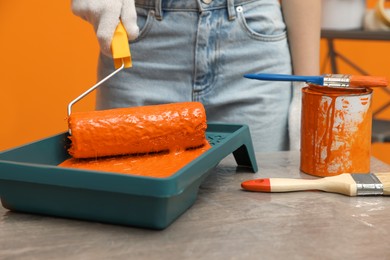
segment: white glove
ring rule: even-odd
[[[93,25],[97,36],[101,51],[104,54],[111,57],[112,55],[110,46],[116,28],[121,19],[123,25],[127,32],[129,40],[133,40],[138,37],[139,31],[137,24],[137,17],[134,0],[72,0],[72,12],[76,15],[92,24]]]
[[[293,82],[293,94],[289,109],[289,110],[288,124],[289,128],[290,150],[295,151],[299,151],[300,149],[301,126],[301,118],[302,98],[302,94],[301,92],[302,88],[306,86],[306,83],[302,82]]]

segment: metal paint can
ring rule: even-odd
[[[371,142],[372,116],[371,100],[372,98],[372,90],[368,88],[361,88],[357,89],[347,88],[331,88],[313,85],[310,85],[302,89],[301,155],[300,166],[301,171],[308,174],[318,176],[332,176],[344,173],[370,173]]]

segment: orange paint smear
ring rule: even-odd
[[[174,174],[212,147],[205,140],[205,144],[200,148],[167,153],[167,152],[152,154],[108,157],[92,159],[78,159],[72,158],[65,161],[58,166],[62,167],[75,168],[87,170],[92,170],[143,176],[158,178],[165,178]]]
[[[364,87],[362,88],[369,87],[367,88],[378,87],[387,87],[388,85],[388,80],[386,77],[370,76],[355,75],[351,75],[350,78],[350,87],[355,87],[359,88]]]
[[[202,104],[198,102],[184,102],[169,104],[115,109],[99,111],[72,113],[68,121],[71,132],[71,146],[69,150],[70,155],[75,158],[94,158],[107,156],[135,154],[165,151],[165,150],[174,151],[203,145],[207,126],[205,110]]]
[[[368,173],[370,169],[371,137],[372,115],[371,103],[370,101],[372,89],[333,89],[311,85],[307,88],[303,88],[302,107],[301,148],[301,171],[316,176],[331,176],[343,173]]]

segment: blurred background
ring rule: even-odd
[[[60,1],[38,0],[34,1],[20,0],[18,1],[0,1],[0,8],[0,89],[0,113],[1,117],[0,138],[0,151],[18,146],[62,132],[67,130],[66,109],[69,102],[95,83],[98,52],[98,44],[91,26],[72,14],[70,8],[70,1]],[[334,51],[349,59],[347,61],[340,59],[337,63],[338,74],[362,74],[347,62],[351,61],[370,75],[387,76],[390,80],[390,41],[370,39],[371,40],[334,38],[331,33],[321,39],[321,63],[322,73],[332,73],[332,59],[336,59]],[[355,30],[364,32],[362,17],[377,4],[377,0],[323,0],[323,10],[327,12],[323,16],[323,29],[332,31]],[[390,121],[390,91],[374,90],[373,103],[375,118],[381,121]],[[373,156],[390,163],[390,143],[383,140],[373,140]],[[334,8],[341,10],[340,4],[357,4],[354,9],[344,6],[349,12],[351,20],[336,20],[344,16],[330,17],[325,15],[331,13]],[[75,106],[74,111],[94,110],[94,93]],[[383,36],[387,28],[378,28]]]

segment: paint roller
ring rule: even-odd
[[[123,69],[132,67],[131,55],[126,31],[120,22],[112,39],[111,47],[116,70],[69,103],[68,108],[68,117],[69,137],[71,141],[71,146],[68,151],[73,158],[89,158],[133,154],[140,154],[190,149],[202,146],[206,143],[205,134],[207,126],[206,115],[203,105],[198,102],[186,102],[145,106],[113,109],[97,111],[81,112],[72,112],[72,106],[98,87]]]

